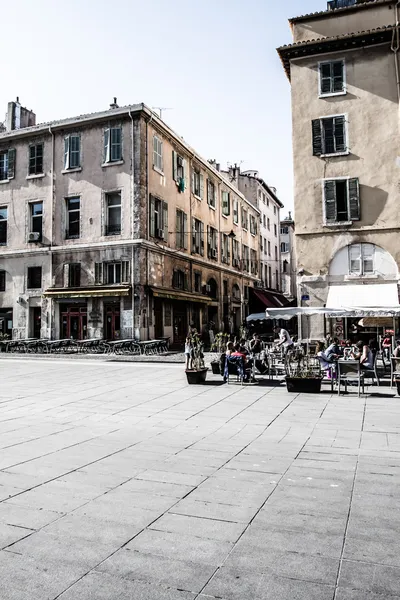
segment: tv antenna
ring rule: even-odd
[[[153,107],[152,106],[153,110],[158,110],[159,112],[159,117],[162,121],[162,115],[163,111],[168,110],[173,110],[173,108],[167,107]]]

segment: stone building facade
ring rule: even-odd
[[[15,118],[9,119],[7,131],[0,133],[0,331],[16,338],[37,337],[57,339],[72,337],[78,339],[103,337],[107,339],[168,337],[177,344],[183,343],[190,321],[202,330],[212,322],[215,328],[237,329],[246,316],[249,289],[258,282],[259,248],[259,211],[207,161],[202,158],[147,107],[142,104],[119,108],[115,102],[107,111],[35,126],[34,115],[16,102],[8,106]]]
[[[298,298],[304,298],[303,306],[331,306],[341,302],[354,307],[362,302],[378,306],[398,303],[398,284],[400,262],[399,161],[398,138],[400,89],[399,82],[399,49],[394,43],[398,20],[396,3],[389,0],[376,0],[372,2],[330,2],[327,10],[291,19],[290,23],[294,44],[277,49],[291,83],[295,188],[295,231],[298,274]],[[318,338],[324,334],[323,317],[310,319],[308,337]]]

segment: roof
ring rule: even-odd
[[[351,6],[333,9],[328,9],[295,17],[289,19],[289,23],[293,23],[300,22],[304,20],[309,20],[319,18],[322,16],[334,15],[352,12],[359,10],[368,9],[372,3],[374,5],[381,4],[394,3],[394,0],[359,0],[359,3]]]
[[[277,49],[288,78],[290,79],[290,61],[294,59],[320,54],[335,52],[341,50],[350,50],[355,48],[383,43],[392,41],[392,34],[396,26],[394,24],[379,28],[344,34],[337,36],[313,39],[283,46]]]

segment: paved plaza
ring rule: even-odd
[[[110,361],[18,359],[0,359],[0,600],[213,600],[387,600],[400,598],[400,508],[398,500],[400,477],[400,401],[388,387],[360,399],[354,393],[339,398],[327,391],[319,396],[288,394],[285,387],[266,381],[257,386],[220,385],[220,378],[209,376],[208,386],[188,386],[182,365],[121,363]]]

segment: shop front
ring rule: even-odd
[[[0,310],[0,334],[6,336],[10,339],[12,338],[13,318],[13,312],[12,308],[4,308]]]

